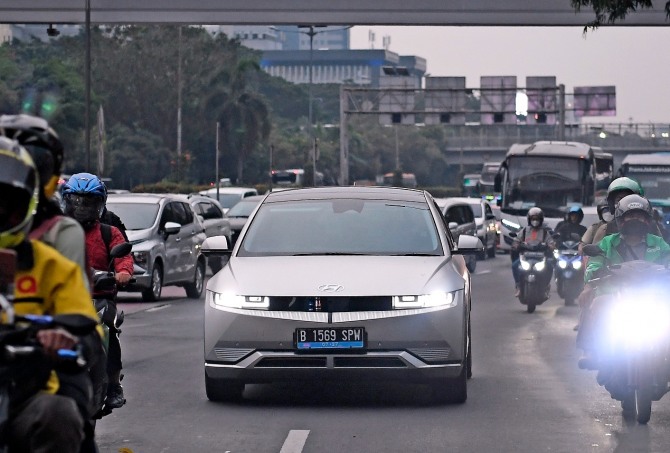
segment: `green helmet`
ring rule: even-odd
[[[616,201],[617,195],[621,195],[622,191],[624,195],[636,194],[642,196],[644,195],[644,189],[634,180],[627,177],[620,177],[616,179],[609,185],[607,193],[607,199],[609,210],[609,212],[614,213],[616,208]]]

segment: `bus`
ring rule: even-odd
[[[479,192],[480,196],[488,201],[492,201],[498,198],[500,194],[495,191],[495,178],[498,173],[501,162],[484,162],[481,173],[479,177]]]
[[[629,154],[624,158],[620,167],[617,172],[617,176],[624,176],[635,180],[641,185],[644,190],[645,196],[650,199],[670,199],[670,153],[656,153],[652,154]]]
[[[507,251],[512,243],[509,233],[517,231],[527,225],[526,216],[530,207],[539,206],[544,212],[546,225],[552,228],[563,219],[568,208],[574,205],[593,206],[597,199],[605,194],[613,175],[613,156],[587,144],[576,142],[539,141],[525,148],[512,147],[507,153],[496,179],[496,189],[501,191],[501,199],[497,202],[500,207],[502,241],[500,247]]]

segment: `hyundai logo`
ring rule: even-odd
[[[341,285],[333,284],[326,284],[318,287],[318,290],[324,292],[332,293],[339,292],[343,290],[343,288]]]

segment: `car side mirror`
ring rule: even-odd
[[[201,253],[206,256],[212,256],[230,255],[232,251],[229,247],[228,240],[227,236],[212,236],[204,240],[201,246]]]
[[[461,235],[458,240],[457,248],[452,252],[455,254],[464,255],[475,254],[483,252],[484,248],[483,244],[479,238],[475,236]]]
[[[508,234],[510,237],[515,238],[517,237],[517,233],[513,231],[510,231]]]
[[[486,220],[496,220],[496,218],[494,214],[487,214],[486,216]]]
[[[169,236],[170,235],[176,234],[180,231],[181,227],[181,225],[175,222],[166,222],[164,229],[165,234]]]
[[[456,229],[458,227],[458,223],[453,221],[448,223],[448,228],[451,230]]]

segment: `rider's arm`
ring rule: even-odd
[[[114,269],[117,274],[125,273],[132,277],[134,270],[133,259],[131,255],[127,255],[120,258],[114,259]],[[115,227],[111,227],[111,233],[110,250],[117,245],[127,242],[124,238],[119,230]]]

